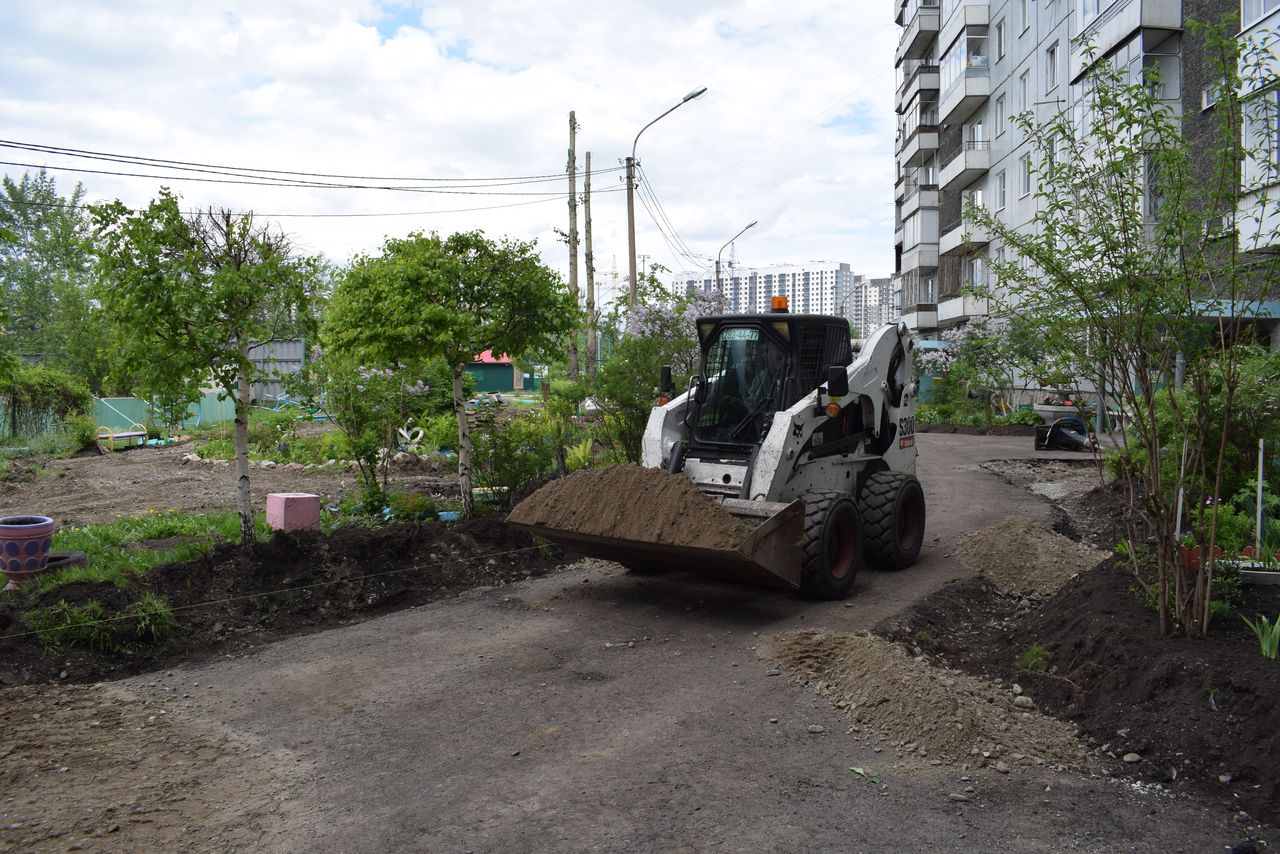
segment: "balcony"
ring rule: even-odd
[[[918,166],[938,149],[939,141],[938,129],[936,125],[919,125],[913,133],[907,137],[898,153],[898,159],[901,166]]]
[[[957,295],[940,301],[937,305],[936,316],[936,326],[945,327],[955,325],[972,317],[985,315],[989,313],[988,305],[986,300],[967,295]]]
[[[966,27],[973,26],[987,26],[989,22],[989,2],[967,2],[967,0],[960,0],[959,4],[955,9],[950,9],[948,17],[942,21],[938,39],[940,46],[945,47],[952,44]]]
[[[907,181],[907,191],[901,203],[901,217],[904,219],[922,207],[927,208],[937,208],[939,204],[939,191],[937,185],[931,184],[921,184],[915,181]]]
[[[969,140],[964,142],[962,148],[956,152],[953,158],[942,164],[940,175],[940,185],[943,190],[953,191],[962,189],[987,172],[990,167],[990,140]]]
[[[932,304],[920,304],[913,306],[903,306],[902,320],[912,331],[934,331],[938,325],[938,314],[937,307]]]
[[[909,4],[909,0],[894,0],[894,21],[900,26],[904,26],[907,13],[907,8]]]
[[[938,265],[938,242],[922,242],[903,250],[901,266],[901,271],[905,273],[913,270],[930,269],[936,269]]]
[[[939,112],[943,124],[958,124],[969,118],[987,99],[990,94],[990,85],[989,67],[974,64],[964,69],[964,73],[955,80],[942,95]]]
[[[926,62],[922,60],[907,60],[902,65],[903,79],[897,91],[897,102],[899,106],[910,103],[914,99],[918,98],[923,92],[937,92],[939,88],[939,67],[935,64]]]
[[[985,246],[990,243],[991,235],[988,230],[969,221],[958,221],[947,226],[943,226],[943,232],[940,237],[938,247],[940,256],[951,256],[964,254],[973,248]]]
[[[918,59],[923,57],[929,45],[937,36],[940,23],[940,14],[937,0],[920,0],[920,3],[908,3],[908,13],[914,6],[914,11],[902,34],[896,53],[895,63],[899,63],[905,59]]]

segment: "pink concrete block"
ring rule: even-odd
[[[284,531],[318,528],[320,519],[320,496],[307,493],[271,493],[267,495],[266,508],[267,523],[273,530]]]

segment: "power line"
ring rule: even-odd
[[[336,213],[259,213],[251,211],[232,212],[237,216],[249,214],[264,218],[363,218],[409,216],[420,216],[494,210],[540,204],[556,201],[556,197],[551,197],[504,204],[444,210],[388,212]],[[71,210],[84,210],[92,205],[63,205],[65,204],[6,199],[0,201],[0,207],[6,204],[15,204],[31,207],[53,208],[64,207]],[[183,215],[192,216],[203,214],[204,210],[184,210]],[[142,213],[142,208],[125,206],[132,213]]]
[[[80,168],[8,161],[0,161],[0,165],[55,171],[123,177],[149,178],[164,181],[181,181],[212,184],[243,185],[303,189],[350,189],[379,190],[431,194],[460,195],[537,196],[560,197],[564,194],[558,191],[539,192],[517,191],[490,191],[380,185],[335,184],[329,183],[293,183],[265,180],[240,180],[196,177],[177,175],[161,175]]]
[[[707,260],[708,256],[701,256],[692,250],[679,234],[653,188],[652,182],[648,181],[646,172],[640,167],[640,174],[643,181],[637,185],[642,193],[647,193],[677,244],[682,250],[685,257],[696,264]]]
[[[550,180],[563,180],[563,173],[553,173],[540,175],[481,178],[452,178],[371,176],[269,169],[265,168],[232,166],[122,154],[0,139],[0,147],[4,147],[98,159],[112,159],[140,164],[155,164],[237,172],[253,172],[280,175],[289,175],[318,178],[337,178],[351,180],[431,182],[455,183],[459,181],[490,182],[506,181],[511,182]],[[596,172],[618,172],[624,167],[609,167]]]

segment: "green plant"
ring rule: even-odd
[[[1275,660],[1280,654],[1280,614],[1271,622],[1266,617],[1260,614],[1256,622],[1242,615],[1242,618],[1252,631],[1259,642],[1262,655],[1268,659]]]
[[[555,464],[554,429],[539,415],[525,414],[503,423],[491,418],[479,419],[473,433],[475,472],[477,483],[495,492],[500,503],[505,503],[520,485],[551,472]]]
[[[1031,672],[1039,672],[1045,670],[1051,657],[1049,650],[1038,642],[1030,645],[1021,651],[1014,659],[1014,666],[1019,670]]]
[[[111,652],[117,648],[112,638],[112,622],[108,619],[102,604],[95,599],[78,606],[72,605],[64,600],[50,607],[28,611],[22,617],[30,630],[35,631],[41,643],[47,647],[56,648],[66,645],[81,646],[101,652]]]
[[[1225,618],[1229,616],[1231,612],[1231,606],[1228,602],[1218,599],[1213,599],[1210,604],[1211,611],[1213,616],[1219,618]]]
[[[141,600],[131,605],[124,613],[124,618],[133,622],[137,636],[143,641],[153,643],[162,641],[169,637],[178,623],[166,598],[147,592]]]
[[[593,455],[594,439],[589,437],[576,444],[569,447],[566,454],[566,464],[568,471],[572,472],[589,467],[593,464]]]
[[[75,451],[94,446],[96,439],[96,426],[93,416],[86,414],[72,414],[63,419],[62,430],[67,439],[68,445],[73,446]]]
[[[936,639],[932,633],[924,628],[916,632],[913,636],[914,644],[922,650],[931,651],[937,649],[937,643]]]

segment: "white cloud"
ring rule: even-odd
[[[698,253],[710,256],[747,221],[761,221],[736,247],[743,263],[762,264],[822,259],[849,261],[858,272],[882,276],[892,269],[892,56],[896,35],[888,5],[840,2],[782,3],[748,0],[617,2],[477,0],[420,4],[299,0],[205,4],[11,2],[0,54],[0,118],[6,138],[69,147],[220,164],[368,175],[472,177],[558,173],[564,169],[568,110],[577,110],[580,158],[590,148],[597,168],[617,167],[641,127],[698,85],[710,90],[644,133],[638,151],[648,180],[683,239]],[[562,199],[489,211],[385,218],[279,220],[303,248],[340,260],[412,230],[481,228],[539,242],[546,260],[565,270],[566,254],[551,229],[568,225]],[[190,206],[222,205],[272,214],[449,210],[528,201],[529,197],[287,189],[171,182]],[[597,259],[601,270],[627,266],[624,194],[600,192],[593,199]],[[154,196],[161,181],[56,172],[61,186],[82,180],[91,195],[142,204]],[[639,251],[668,266],[679,266],[642,207],[637,209]],[[0,149],[4,160],[111,169],[118,167]],[[614,171],[595,176],[596,191],[619,190],[620,175]],[[565,189],[557,184],[512,189]]]

